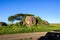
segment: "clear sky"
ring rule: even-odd
[[[0,0],[0,22],[4,21],[2,22],[8,22],[8,17],[12,15],[14,15],[18,13],[28,13],[36,15],[34,16],[39,16],[43,19],[48,21],[50,23],[60,23],[60,1],[58,0]]]

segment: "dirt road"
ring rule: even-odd
[[[42,36],[43,36],[48,32],[37,32],[33,33],[28,33],[16,34],[12,34],[4,35],[0,35],[0,40],[31,40],[29,39],[33,40],[36,40]]]

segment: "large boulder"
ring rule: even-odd
[[[30,27],[31,26],[35,25],[36,24],[36,20],[35,17],[31,16],[26,16],[25,21],[26,26]]]
[[[0,22],[0,26],[6,26],[8,25],[4,22]]]
[[[46,20],[42,20],[40,24],[40,25],[44,26],[45,25],[49,25],[49,24]]]

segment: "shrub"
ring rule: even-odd
[[[37,24],[41,23],[42,19],[38,16],[37,18],[36,16],[36,24],[39,25]]]

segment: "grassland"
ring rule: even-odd
[[[0,26],[0,35],[3,34],[12,34],[19,33],[23,33],[36,32],[46,32],[56,30],[60,30],[60,24],[50,24],[48,27],[47,25],[43,26],[37,25],[36,27],[36,25],[31,27],[21,26],[15,25],[9,26],[11,25],[5,26]]]

